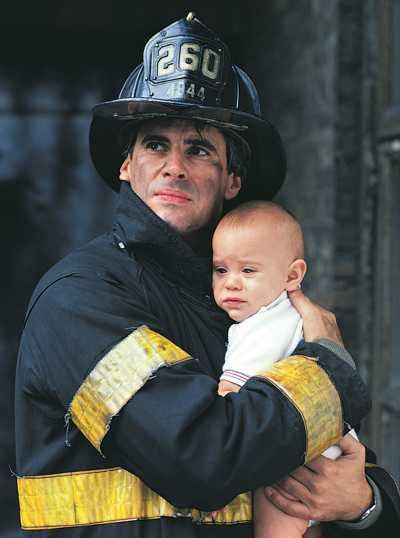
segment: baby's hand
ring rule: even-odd
[[[220,396],[224,396],[229,393],[232,392],[237,392],[240,390],[240,386],[236,384],[225,379],[223,379],[219,381],[218,389],[218,393]]]

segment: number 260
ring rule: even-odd
[[[194,43],[182,43],[180,47],[178,62],[179,70],[198,71],[200,66],[201,72],[205,77],[214,80],[218,77],[220,62],[220,54],[209,48],[204,48],[202,56],[200,53],[201,49],[200,44]],[[157,76],[172,75],[175,71],[175,64],[174,60],[176,45],[172,44],[168,44],[159,48],[157,67]]]

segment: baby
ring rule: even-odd
[[[237,392],[249,377],[266,370],[275,362],[292,354],[302,337],[302,320],[288,298],[287,292],[294,291],[300,286],[307,268],[304,258],[304,244],[302,230],[296,219],[283,208],[272,202],[254,201],[240,206],[223,217],[216,228],[213,238],[213,290],[216,303],[237,323],[231,326],[228,333],[228,345],[218,391],[221,396],[233,391]],[[261,488],[254,493],[254,521],[256,538],[293,538],[303,536],[310,524],[308,521],[292,517],[282,512],[269,502]],[[324,456],[335,459],[342,453],[336,445],[324,452]]]

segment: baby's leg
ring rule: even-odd
[[[322,453],[323,456],[329,458],[327,459],[336,460],[342,453],[342,451],[339,446],[335,445],[332,445]],[[347,435],[351,435],[356,439],[358,439],[358,437],[354,429],[350,430]],[[317,522],[314,521],[310,522],[312,523],[312,524]]]
[[[265,497],[263,488],[259,488],[254,493],[254,514],[253,518],[254,524],[254,534],[255,538],[299,538],[303,536],[307,530],[309,525],[308,520],[304,520],[290,516],[286,514],[277,508]]]
[[[254,532],[255,538],[301,538],[305,533],[309,526],[309,521],[287,515],[274,506],[264,495],[263,488],[260,488],[254,492],[254,501],[253,505],[254,509]],[[219,381],[218,392],[219,396],[224,396],[230,392],[238,392],[240,388],[239,385],[223,379]]]

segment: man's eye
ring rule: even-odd
[[[164,144],[160,142],[155,141],[153,142],[148,142],[146,145],[146,149],[149,149],[156,152],[161,151],[162,151],[165,149],[165,145]]]
[[[199,146],[195,145],[197,146],[191,146],[188,151],[189,156],[190,155],[199,156],[207,156],[209,155],[209,151],[203,147]]]

